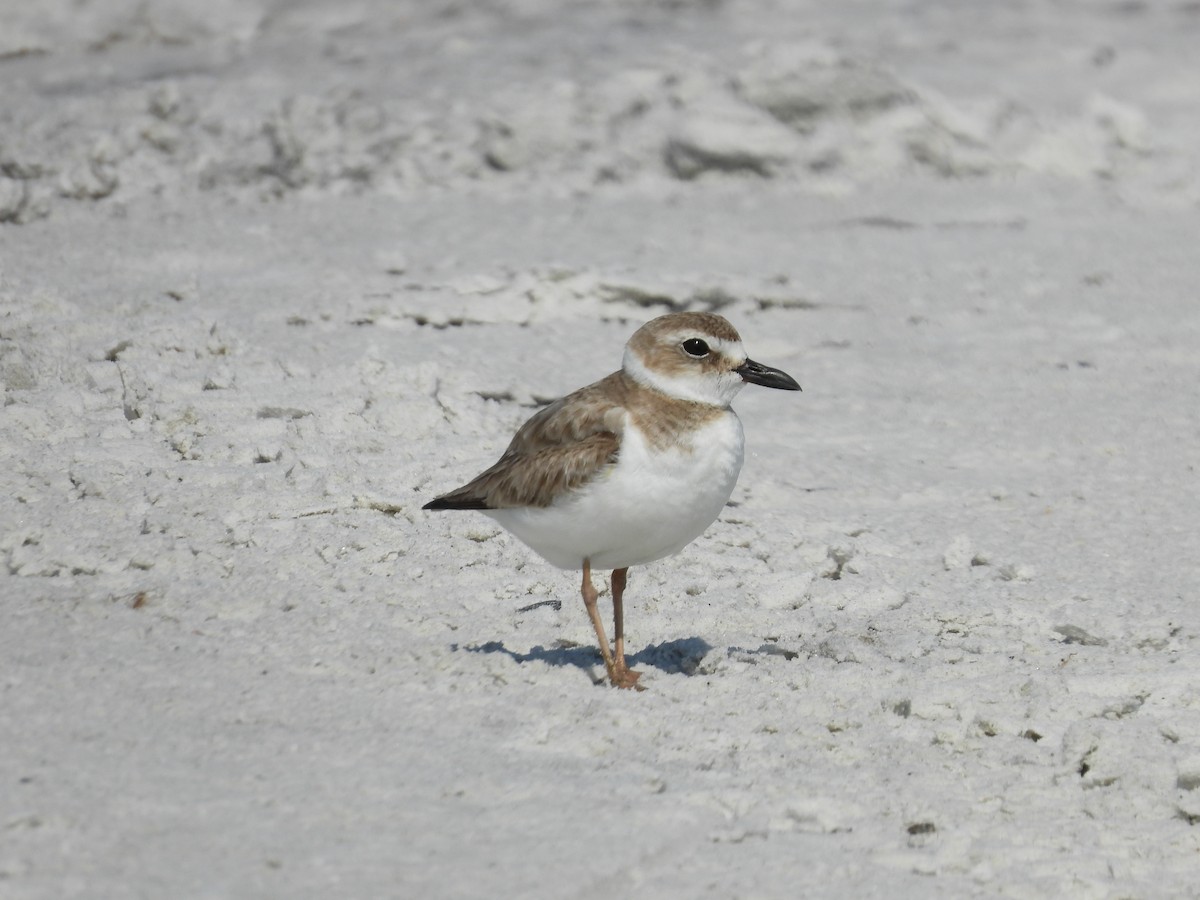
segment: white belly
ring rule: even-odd
[[[720,513],[731,494],[743,463],[743,431],[737,416],[731,410],[700,430],[690,450],[660,450],[647,446],[635,430],[626,428],[617,462],[607,474],[551,507],[490,510],[488,514],[549,562],[561,568],[578,569],[587,558],[596,569],[612,569],[644,564],[676,553],[705,531]]]

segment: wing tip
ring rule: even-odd
[[[485,510],[490,508],[485,501],[479,498],[457,498],[450,495],[436,498],[423,505],[421,509],[434,511],[443,510]]]

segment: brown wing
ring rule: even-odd
[[[424,509],[494,509],[549,506],[561,491],[577,488],[587,483],[616,459],[624,416],[621,400],[626,388],[623,373],[614,373],[601,381],[573,393],[553,403],[530,418],[515,435],[500,460],[469,483],[426,504]]]

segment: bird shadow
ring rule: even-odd
[[[598,667],[603,671],[603,660],[597,648],[592,646],[570,645],[548,648],[538,645],[523,653],[510,650],[501,641],[490,641],[479,645],[451,645],[451,650],[473,653],[504,654],[518,664],[534,661],[557,667],[572,666],[589,672]],[[701,638],[691,637],[650,645],[634,654],[627,654],[627,662],[632,668],[651,667],[668,674],[695,675],[703,659],[714,648]],[[594,682],[601,680],[593,677]]]

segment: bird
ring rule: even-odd
[[[424,504],[423,510],[476,510],[490,517],[548,562],[561,569],[581,571],[581,595],[612,687],[643,690],[626,661],[623,604],[629,569],[677,554],[712,525],[730,498],[744,461],[744,433],[731,402],[747,383],[789,392],[802,389],[788,373],[748,359],[738,331],[722,315],[686,310],[659,316],[639,327],[626,344],[621,369],[542,408],[521,426],[497,462],[467,483]],[[614,640],[610,647],[592,579],[592,570],[611,570]]]

